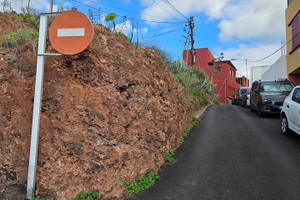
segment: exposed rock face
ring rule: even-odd
[[[94,38],[89,48],[80,54],[72,56],[47,57],[45,63],[45,71],[44,88],[39,145],[39,152],[37,174],[37,193],[42,194],[46,193],[50,196],[60,199],[70,199],[80,192],[95,189],[100,191],[102,198],[120,197],[125,193],[121,185],[123,181],[133,181],[138,171],[143,175],[149,170],[157,171],[164,162],[163,155],[170,148],[176,147],[181,140],[181,135],[192,119],[191,115],[193,106],[189,105],[183,98],[183,88],[173,80],[164,63],[153,50],[136,50],[135,46],[129,43],[106,28],[101,26],[96,26]],[[29,155],[36,58],[35,53],[35,43],[30,43],[18,48],[19,58],[17,62],[8,64],[0,61],[1,66],[0,83],[0,199],[15,199],[7,196],[7,191],[15,187],[19,188],[20,195],[24,194],[27,178],[27,170]],[[47,51],[52,51],[50,46]]]

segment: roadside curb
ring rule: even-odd
[[[212,104],[209,104],[205,106],[198,111],[194,112],[194,117],[198,119],[201,119],[204,115],[208,109]]]

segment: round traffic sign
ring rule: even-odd
[[[92,40],[93,36],[93,26],[91,22],[86,15],[81,12],[74,10],[66,11],[60,14],[55,18],[50,27],[49,32],[49,38],[52,45],[54,49],[63,54],[68,55],[73,55],[79,53],[87,48]]]

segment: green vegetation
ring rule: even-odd
[[[173,163],[174,157],[173,159],[174,153],[173,149],[169,148],[168,151],[169,149],[169,153],[164,154],[163,156],[165,160],[166,161],[171,163],[172,161]]]
[[[94,200],[98,199],[99,195],[99,191],[97,190],[91,190],[93,191],[89,191],[85,193],[81,192],[78,194],[77,194],[75,198],[72,198],[72,200]]]
[[[89,191],[85,193],[81,192],[78,194],[77,194],[75,198],[72,198],[72,200],[97,200],[99,196],[99,191],[97,190],[91,190],[93,191]],[[39,196],[36,197],[34,197],[29,200],[45,200]],[[54,198],[46,198],[48,199],[44,199],[47,200],[54,200]]]
[[[118,32],[117,34],[125,39],[126,41],[131,42],[129,37],[123,33],[122,32]]]
[[[121,186],[127,188],[127,192],[130,193],[137,193],[145,189],[149,189],[153,184],[154,186],[155,180],[159,178],[158,174],[154,172],[148,171],[146,175],[143,177],[139,177],[139,173],[137,171],[137,177],[136,177],[134,182],[126,182],[125,180]]]
[[[200,69],[195,67],[189,66],[181,60],[177,60],[170,65],[168,66],[169,70],[176,81],[180,82],[190,93],[192,97],[196,98],[198,97],[204,100],[208,100],[208,96],[214,99],[218,96],[214,92],[216,86],[211,82],[209,80],[206,74],[203,70]]]
[[[182,135],[183,139],[188,137],[188,135],[193,127],[199,122],[200,122],[200,119],[196,118],[193,118],[193,120],[191,124],[189,126],[185,131],[186,132],[182,133]]]
[[[38,40],[39,35],[38,32],[33,29],[19,29],[6,35],[4,37],[7,43],[8,47],[18,47],[26,43],[27,42],[31,41]]]
[[[24,20],[22,16],[19,16],[18,19],[20,22],[23,22]]]
[[[215,99],[217,100],[214,100],[214,104],[219,105],[223,104],[222,103],[219,99]],[[232,104],[231,100],[229,103],[230,104]]]
[[[42,200],[44,199],[38,196],[36,197],[34,197],[29,200]],[[48,200],[54,200],[54,198],[47,198],[49,199],[45,199]]]
[[[106,16],[105,17],[105,21],[107,22],[111,21],[113,25],[114,31],[115,29],[116,23],[115,22],[115,18],[118,16],[113,12],[111,13],[110,13]]]
[[[172,56],[168,53],[155,46],[150,46],[146,48],[155,50],[165,63],[167,66],[175,81],[180,82],[185,88],[189,92],[187,92],[185,97],[185,101],[189,101],[195,98],[200,98],[206,101],[217,99],[217,95],[215,93],[215,87],[216,87],[213,83],[209,81],[209,79],[204,71],[199,68],[192,66],[188,66],[184,61],[179,59],[173,62]]]

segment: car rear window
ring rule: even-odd
[[[294,87],[293,83],[289,82],[265,82],[267,83],[263,83],[261,84],[262,90],[260,91],[265,92],[290,92]]]

